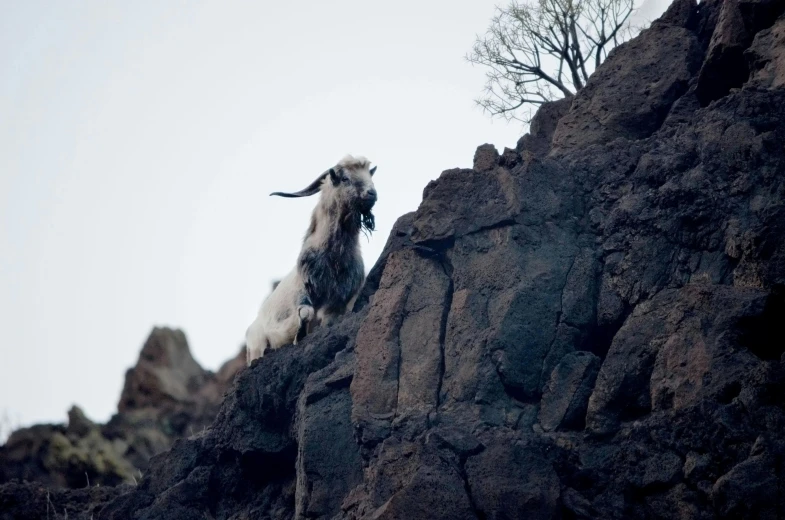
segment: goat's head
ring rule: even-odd
[[[370,168],[370,161],[361,156],[355,157],[347,155],[335,166],[322,174],[306,188],[300,191],[292,193],[275,192],[270,194],[285,197],[305,197],[321,192],[323,199],[328,207],[335,208],[344,216],[353,219],[363,229],[367,231],[373,231],[375,226],[374,217],[371,211],[377,199],[377,195],[372,179],[377,167]]]

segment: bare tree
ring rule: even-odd
[[[604,60],[611,49],[633,36],[634,31],[628,23],[634,8],[632,0],[530,0],[527,4],[514,1],[507,8],[498,8],[486,35],[477,38],[472,50],[466,57],[469,62],[488,67],[485,96],[476,101],[490,115],[529,122],[533,113],[540,104],[574,94],[584,86],[590,75]]]

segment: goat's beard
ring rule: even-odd
[[[355,222],[358,229],[368,236],[375,230],[375,219],[371,209],[364,209],[358,208],[355,212]]]

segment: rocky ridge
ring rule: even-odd
[[[208,427],[216,416],[224,394],[234,376],[245,365],[242,353],[228,362],[215,374],[201,368],[193,358],[183,331],[157,327],[151,332],[142,349],[137,364],[126,372],[125,382],[118,405],[118,411],[107,424],[97,424],[87,418],[79,407],[74,406],[68,413],[68,423],[37,425],[15,431],[0,449],[0,484],[16,479],[36,482],[42,489],[62,487],[79,488],[94,486],[111,486],[136,482],[148,468],[150,457],[168,449],[175,439],[191,435]]]
[[[784,0],[727,0],[702,2],[676,0],[662,18],[632,41],[615,49],[576,97],[542,107],[518,146],[500,154],[489,144],[477,149],[473,168],[448,170],[426,187],[420,208],[398,221],[353,313],[329,329],[318,330],[299,345],[272,352],[238,375],[211,427],[174,443],[170,451],[154,457],[142,482],[104,506],[100,519],[295,518],[605,518],[785,518],[785,141]]]

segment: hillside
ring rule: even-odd
[[[784,0],[675,1],[664,15],[638,37],[614,50],[576,97],[543,106],[514,150],[479,146],[471,169],[448,170],[426,187],[419,210],[399,219],[352,315],[294,345],[271,353],[238,374],[211,427],[175,442],[170,451],[155,457],[139,485],[101,497],[100,519],[294,518],[457,519],[782,518],[785,514],[785,10]],[[33,518],[42,495],[19,483],[0,487],[0,506],[25,493],[38,498],[6,509],[0,518]],[[86,514],[84,492],[56,496],[71,518]]]

